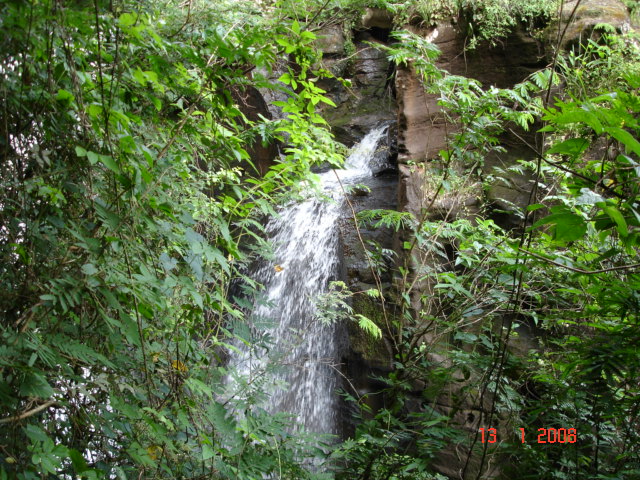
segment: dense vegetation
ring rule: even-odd
[[[345,395],[362,407],[363,418],[354,436],[339,443],[291,431],[287,414],[271,415],[264,411],[269,370],[256,379],[237,378],[239,391],[227,394],[225,354],[239,342],[269,342],[268,335],[249,335],[245,316],[260,288],[247,274],[247,265],[266,250],[262,219],[315,183],[311,166],[326,162],[339,166],[343,153],[317,109],[333,104],[315,84],[327,71],[319,69],[314,30],[324,21],[355,22],[367,1],[208,2],[159,0],[71,2],[6,0],[0,3],[1,148],[0,253],[0,478],[284,478],[438,479],[432,463],[443,447],[459,444],[465,471],[483,473],[500,461],[504,478],[635,478],[640,476],[640,395],[637,346],[640,341],[639,206],[640,53],[633,37],[607,34],[573,54],[555,56],[553,65],[512,89],[487,88],[434,67],[437,50],[420,37],[401,30],[387,53],[397,64],[411,64],[446,111],[454,133],[429,181],[435,197],[462,192],[479,179],[477,167],[506,130],[542,129],[534,161],[523,161],[511,168],[531,172],[535,187],[519,228],[510,232],[494,224],[488,211],[475,219],[414,217],[406,212],[364,212],[359,220],[393,226],[407,238],[394,269],[398,291],[383,303],[378,326],[393,345],[396,370],[386,378],[385,408],[367,413],[364,399]],[[517,23],[553,17],[555,1],[370,2],[393,11],[399,23],[456,14],[470,21],[470,39],[493,40]],[[282,93],[282,119],[249,118],[245,101],[256,87]],[[519,428],[576,428],[579,441],[561,446],[521,444]],[[491,445],[458,421],[457,413],[471,403],[478,407],[474,425],[501,426],[501,442]],[[515,355],[510,347],[526,324],[538,329],[540,345],[527,355]],[[278,140],[284,153],[268,168],[255,164],[249,152]],[[442,394],[453,398],[449,412],[434,408]],[[416,397],[415,381],[422,383],[419,410],[406,406]],[[510,16],[493,14],[506,5]]]
[[[343,446],[360,478],[431,478],[429,464],[447,444],[455,444],[462,459],[464,478],[480,478],[482,472],[514,478],[635,478],[640,471],[638,444],[638,315],[640,307],[638,267],[638,140],[638,49],[630,39],[605,35],[600,44],[589,40],[582,54],[560,59],[556,71],[542,70],[512,89],[482,88],[477,82],[436,69],[431,61],[412,60],[418,50],[423,60],[438,57],[436,48],[406,31],[397,36],[403,41],[388,52],[400,64],[410,58],[429,91],[439,94],[455,133],[433,168],[428,189],[435,203],[439,196],[463,198],[475,182],[510,181],[508,171],[498,169],[489,179],[478,175],[478,166],[492,150],[501,149],[497,138],[507,130],[518,136],[535,120],[541,122],[543,151],[530,144],[534,160],[522,160],[505,170],[529,174],[535,184],[525,210],[512,204],[509,212],[521,215],[522,228],[508,231],[493,223],[490,210],[474,218],[449,212],[443,220],[433,221],[427,208],[421,218],[398,212],[364,212],[362,220],[411,229],[413,240],[403,244],[410,258],[400,270],[402,290],[390,308],[392,320],[386,324],[396,351],[396,371],[386,379],[390,404],[359,427],[365,446],[347,441]],[[535,443],[540,433],[573,428],[579,435],[563,445]],[[428,379],[420,395],[424,403],[418,412],[406,409],[405,403],[415,399],[416,383]],[[545,106],[550,90],[561,82],[564,96]],[[498,424],[496,445],[490,445],[486,428]],[[443,414],[443,398],[453,407]],[[538,340],[532,345],[529,339],[533,331]],[[374,445],[388,452],[381,457]]]

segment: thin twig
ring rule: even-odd
[[[188,0],[188,9],[186,18],[184,22],[177,31],[167,37],[171,39],[177,35],[187,26],[191,19],[192,0]]]
[[[591,271],[565,265],[554,261],[541,255],[535,253],[524,249],[520,247],[520,251],[521,251],[534,257],[554,265],[574,272],[588,275],[604,273],[614,271],[635,269],[640,267],[640,263],[635,264],[612,267],[596,270]]]
[[[389,321],[386,309],[385,301],[383,293],[382,284],[379,276],[375,269],[368,252],[367,248],[361,235],[360,229],[358,225],[357,215],[352,203],[349,198],[339,177],[335,168],[333,171],[337,179],[345,199],[351,211],[355,229],[360,243],[363,249],[366,259],[380,295],[382,310],[383,315],[388,334],[393,338],[392,330]]]
[[[306,30],[309,26],[313,24],[313,23],[322,12],[327,6],[329,4],[330,0],[326,0],[324,4],[321,7],[307,23],[301,30],[302,31]]]
[[[497,370],[491,403],[491,409],[487,419],[487,425],[492,424],[496,409],[496,400],[504,368],[509,341],[514,322],[510,321],[504,334],[504,339],[495,361],[488,370],[487,378],[489,379],[497,367]],[[525,244],[529,247],[532,241],[532,233],[523,228],[520,236],[516,259],[516,268],[513,274],[514,286],[507,305],[513,305],[512,311],[514,315],[517,314],[523,288],[524,268],[518,269],[517,267],[520,262],[519,254]],[[558,35],[551,71],[551,79],[556,67],[560,48],[568,27],[573,19],[581,0],[577,1],[561,34]],[[544,156],[538,155],[536,167],[535,180],[526,205],[530,206],[537,196]],[[480,480],[490,444],[484,443],[479,467],[477,471],[476,480]],[[477,430],[466,460],[462,475],[464,477],[469,466],[473,449],[478,439],[478,432]],[[523,227],[526,226],[531,216],[535,216],[535,211],[527,210],[523,221]],[[488,380],[482,389],[479,401],[481,405],[489,386]],[[550,80],[546,94],[545,105],[549,102],[552,82]],[[564,8],[564,0],[562,0],[559,13],[559,32],[562,19],[562,12]],[[502,317],[502,327],[501,332],[504,330],[506,315]],[[527,258],[523,258],[521,264],[523,268],[526,264]],[[479,422],[483,418],[480,416]]]
[[[0,419],[0,425],[10,423],[16,422],[34,415],[51,406],[55,404],[57,400],[51,400],[39,406],[25,412],[19,415],[9,417]]]

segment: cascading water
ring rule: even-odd
[[[253,320],[268,319],[275,325],[270,332],[273,343],[269,353],[279,355],[285,367],[278,375],[278,384],[271,394],[268,410],[272,412],[289,412],[295,414],[307,432],[339,434],[337,397],[335,391],[338,385],[338,374],[335,369],[340,357],[335,325],[326,325],[316,320],[314,298],[326,291],[329,282],[339,276],[339,262],[338,221],[344,201],[344,195],[340,183],[344,186],[356,183],[360,179],[371,175],[370,162],[387,127],[380,127],[367,134],[347,159],[344,170],[330,170],[320,175],[324,193],[334,201],[314,198],[285,207],[267,225],[267,233],[274,246],[274,261],[261,266],[252,276],[265,286],[265,301],[256,306],[252,314]],[[245,351],[231,359],[241,374],[249,377],[263,374],[267,359],[267,351],[251,352]]]

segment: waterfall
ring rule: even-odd
[[[299,425],[309,432],[339,434],[338,410],[338,364],[341,354],[336,337],[336,325],[326,325],[314,320],[315,313],[314,298],[326,291],[329,281],[339,279],[339,241],[338,222],[345,198],[340,183],[345,187],[371,175],[370,162],[387,127],[381,127],[369,132],[348,157],[343,170],[331,170],[320,174],[322,190],[331,200],[314,198],[282,208],[278,216],[271,219],[266,228],[269,239],[274,246],[274,260],[264,264],[251,275],[265,286],[264,301],[253,308],[252,321],[260,323],[267,319],[274,325],[268,332],[273,343],[268,354],[277,354],[284,367],[277,375],[267,407],[270,412],[290,412],[296,416]],[[249,377],[263,374],[267,352],[260,350],[251,352],[245,351],[230,360],[241,374]]]

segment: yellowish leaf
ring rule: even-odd
[[[156,445],[151,445],[146,449],[149,456],[152,460],[156,460],[160,457],[162,453],[162,449],[160,446]]]
[[[173,360],[171,363],[172,367],[176,370],[182,373],[187,373],[188,369],[185,364],[178,360]]]

